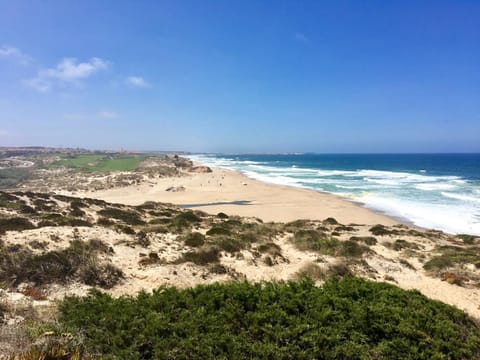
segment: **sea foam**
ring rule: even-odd
[[[236,170],[254,179],[268,183],[306,188],[336,194],[362,203],[367,207],[413,223],[418,226],[438,229],[453,233],[468,233],[480,235],[480,181],[467,179],[457,175],[443,174],[424,168],[413,171],[396,171],[362,168],[352,168],[346,169],[322,166],[320,162],[312,164],[311,159],[302,163],[303,155],[295,156],[295,164],[284,160],[285,156],[257,156],[253,159],[245,159],[246,156],[194,155],[190,159],[213,166]]]

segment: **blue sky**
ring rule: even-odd
[[[294,151],[337,152],[480,152],[480,1],[357,1],[208,1],[104,1],[0,0],[0,145],[76,146],[101,149],[181,150],[207,152],[280,152]]]

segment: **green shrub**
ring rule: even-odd
[[[31,223],[28,219],[19,217],[12,217],[10,218],[0,218],[0,234],[4,233],[7,231],[21,231],[35,228],[35,225]]]
[[[370,228],[370,232],[374,235],[376,236],[389,235],[397,235],[400,233],[396,230],[391,230],[384,226],[385,225],[378,224]]]
[[[15,286],[25,281],[32,282],[36,285],[42,285],[56,283],[60,283],[64,284],[76,280],[80,280],[88,285],[92,285],[106,287],[112,287],[123,277],[123,273],[118,269],[109,264],[101,264],[98,259],[97,253],[105,250],[104,244],[101,244],[97,241],[84,242],[79,240],[73,240],[68,248],[61,250],[50,251],[39,254],[35,254],[30,251],[24,250],[13,254],[7,253],[3,248],[0,254],[0,281]]]
[[[370,246],[375,245],[377,244],[377,240],[375,237],[371,236],[353,236],[349,238],[351,241],[362,242]]]
[[[185,245],[193,247],[197,247],[202,246],[205,242],[205,236],[202,234],[198,232],[194,232],[187,234],[183,239]]]
[[[77,199],[73,199],[75,200],[71,200],[70,204],[71,208],[84,208],[89,206],[82,201],[83,200]]]
[[[223,238],[219,238],[215,239],[214,244],[219,248],[224,251],[230,253],[235,253],[240,251],[245,248],[246,244],[241,242],[237,239],[229,237],[225,237]]]
[[[296,231],[300,229],[309,229],[311,226],[311,222],[308,220],[300,219],[298,220],[292,221],[285,224],[284,225],[283,230],[285,231],[292,232]]]
[[[319,245],[318,247],[318,243],[328,236],[325,233],[314,230],[299,230],[294,233],[292,240],[296,247],[300,250],[319,250]]]
[[[343,261],[339,261],[332,264],[330,264],[326,272],[326,276],[329,276],[337,278],[349,277],[353,276],[353,273],[349,266],[344,262]]]
[[[151,245],[151,242],[149,238],[148,237],[147,233],[143,231],[140,231],[136,234],[135,239],[136,244],[137,244],[145,248],[146,248]]]
[[[114,225],[115,223],[115,222],[111,220],[104,217],[99,217],[96,223],[101,226],[105,227]]]
[[[474,244],[478,238],[479,237],[471,235],[465,234],[458,234],[457,237],[461,239],[465,244],[470,245]]]
[[[437,249],[442,254],[433,256],[432,258],[423,265],[424,269],[430,271],[437,271],[463,264],[480,264],[480,250],[478,247],[472,248],[464,248],[452,246],[444,246]]]
[[[177,220],[184,220],[188,223],[196,223],[201,222],[201,218],[191,211],[185,211],[180,213],[174,218]]]
[[[392,245],[392,247],[395,251],[399,251],[405,249],[413,249],[417,250],[420,248],[418,244],[401,239],[396,239]]]
[[[50,220],[42,220],[37,224],[38,228],[47,227],[55,227],[59,225],[57,223]]]
[[[149,224],[154,225],[160,225],[169,224],[173,221],[172,220],[171,218],[156,218],[149,221]]]
[[[349,232],[356,231],[355,227],[343,225],[340,225],[336,227],[335,226],[334,231],[339,232]]]
[[[165,286],[151,294],[141,293],[136,297],[123,296],[118,298],[96,291],[86,298],[67,298],[60,306],[60,321],[67,328],[85,335],[85,347],[91,352],[103,354],[108,358],[127,359],[362,359],[480,359],[480,330],[475,321],[456,308],[427,298],[416,291],[406,291],[390,284],[373,282],[351,277],[330,279],[321,287],[317,287],[309,280],[285,283],[246,283],[214,284],[181,290]]]
[[[266,253],[274,256],[278,256],[281,255],[281,248],[277,244],[270,242],[269,243],[265,243],[258,246],[257,249],[260,253]]]
[[[117,227],[116,228],[121,232],[128,235],[134,235],[136,234],[135,230],[131,227],[126,225],[117,225]]]
[[[171,220],[170,225],[170,227],[174,230],[180,230],[191,227],[193,223],[194,224],[201,222],[201,218],[198,216],[192,211],[187,211],[179,213]]]
[[[326,275],[326,274],[325,270],[321,268],[318,264],[312,262],[302,266],[302,267],[296,274],[296,278],[301,279],[306,277],[307,278],[314,280],[321,280],[325,279]]]
[[[242,222],[240,220],[236,219],[230,219],[226,221],[223,224],[230,227],[238,227],[242,226]]]
[[[231,231],[226,227],[224,227],[220,225],[216,225],[214,226],[205,233],[208,235],[230,235],[231,233]]]
[[[333,225],[337,225],[339,224],[337,220],[335,218],[329,217],[324,220],[323,221],[324,224]]]
[[[98,211],[98,214],[106,218],[113,218],[121,221],[129,225],[141,225],[145,224],[145,223],[137,212],[115,208],[107,208]]]
[[[415,268],[411,263],[404,259],[401,259],[399,260],[400,264],[401,264],[405,266],[409,269],[411,270],[415,270]]]
[[[10,202],[14,202],[18,200],[19,200],[18,197],[12,194],[10,194],[6,192],[0,191],[0,201]]]
[[[208,247],[206,248],[201,248],[195,251],[188,252],[183,255],[179,262],[191,262],[197,265],[205,265],[218,262],[220,257],[220,250],[215,247]]]
[[[72,209],[69,214],[70,216],[77,217],[82,217],[86,215],[85,211],[84,211],[77,207],[72,207]]]
[[[347,240],[339,243],[338,248],[339,248],[334,255],[338,255],[346,257],[359,257],[363,255],[365,253],[369,251],[369,248],[356,242],[351,240]]]
[[[19,208],[20,213],[24,214],[33,215],[33,214],[37,214],[37,212],[33,207],[26,205],[21,205]]]
[[[228,219],[229,217],[228,215],[222,212],[219,212],[217,215],[218,218],[223,219]]]

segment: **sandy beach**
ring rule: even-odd
[[[153,179],[136,186],[89,192],[75,193],[80,196],[98,198],[106,201],[134,205],[138,205],[148,201],[153,201],[169,203],[190,207],[212,214],[224,212],[230,215],[257,217],[265,221],[272,221],[285,222],[301,219],[323,220],[328,217],[333,217],[342,223],[371,224],[379,224],[392,225],[399,222],[385,215],[374,212],[346,199],[333,195],[301,188],[263,183],[249,178],[238,172],[214,167],[210,173],[192,173],[185,176]],[[178,191],[165,191],[170,188],[182,188]]]

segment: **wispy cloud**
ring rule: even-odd
[[[22,65],[28,65],[32,62],[32,58],[29,55],[25,54],[19,49],[18,48],[6,45],[3,45],[0,49],[0,58],[9,59],[16,62],[21,64]]]
[[[69,114],[64,114],[62,115],[63,119],[68,120],[76,121],[87,120],[91,117],[85,114],[75,113],[67,113]]]
[[[294,36],[295,39],[299,42],[306,44],[310,44],[311,42],[310,38],[305,35],[305,34],[300,32],[296,32]]]
[[[76,121],[83,121],[101,119],[115,119],[120,118],[120,114],[116,112],[110,111],[100,111],[96,113],[70,113],[64,114],[62,115],[63,119],[67,120]]]
[[[115,119],[120,117],[118,113],[110,111],[102,111],[97,114],[98,117],[109,119]]]
[[[144,88],[150,87],[151,86],[143,77],[137,76],[129,76],[127,79],[127,83],[133,86]]]
[[[77,84],[82,80],[84,80],[90,77],[96,73],[106,69],[109,67],[109,62],[99,58],[95,57],[86,62],[79,62],[74,58],[65,58],[53,68],[43,69],[39,71],[36,77],[25,81],[26,84],[31,87],[40,92],[49,92],[55,85],[70,84]]]

